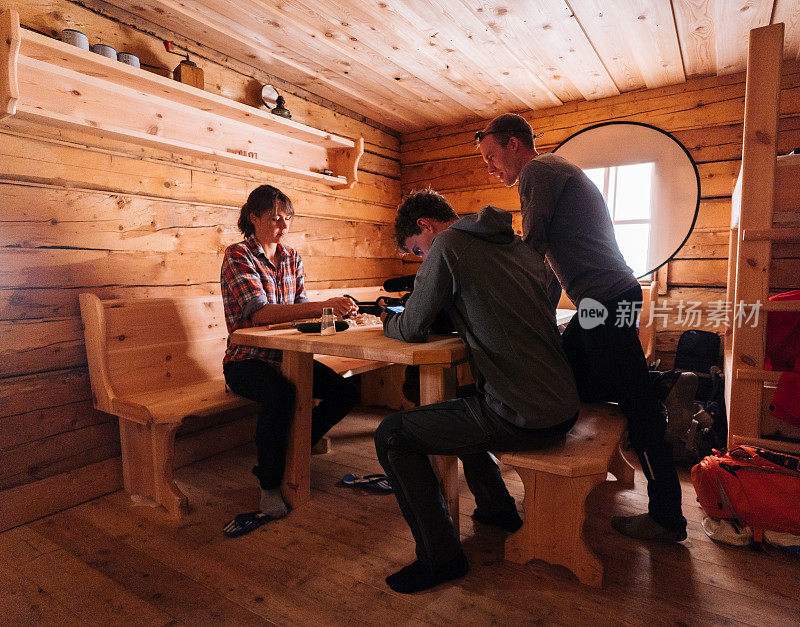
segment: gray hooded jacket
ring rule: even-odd
[[[385,319],[384,328],[386,336],[410,342],[424,342],[438,311],[444,308],[468,348],[471,368],[479,391],[485,394],[490,407],[512,423],[525,428],[546,428],[571,419],[579,409],[578,395],[570,367],[562,350],[553,311],[546,298],[544,259],[515,235],[511,225],[511,213],[488,205],[478,213],[461,219],[437,235],[425,260],[417,272],[415,287],[404,312]]]

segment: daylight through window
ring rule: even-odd
[[[637,277],[647,270],[651,223],[651,191],[654,163],[644,163],[583,170],[602,193],[610,213],[618,245],[626,261]]]

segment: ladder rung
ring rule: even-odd
[[[759,438],[733,434],[731,442],[735,445],[740,445],[742,444],[755,446],[766,449],[788,452],[796,454],[800,454],[800,443],[796,442],[789,442],[775,439]]]
[[[762,310],[769,312],[800,312],[800,300],[788,301],[769,301],[762,304]]]
[[[745,241],[761,241],[784,242],[796,242],[800,243],[800,228],[790,227],[778,227],[780,228],[760,229],[746,229],[743,231],[742,238]]]
[[[782,373],[778,371],[772,371],[752,369],[736,369],[736,380],[763,381],[773,383],[777,383]]]

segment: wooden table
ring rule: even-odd
[[[282,488],[284,498],[291,507],[296,507],[310,500],[310,475],[313,354],[321,354],[420,366],[420,404],[430,404],[455,397],[456,381],[455,365],[466,361],[467,352],[464,343],[457,336],[431,336],[426,343],[407,343],[385,337],[382,327],[354,328],[328,336],[302,333],[294,329],[271,330],[256,327],[236,331],[231,336],[231,343],[283,350],[283,374],[296,385],[297,393],[296,409],[288,440],[286,466]],[[436,456],[434,462],[440,478],[443,494],[457,530],[458,526],[458,466],[456,457]]]
[[[282,489],[284,497],[290,506],[296,507],[310,500],[310,475],[313,354],[320,354],[420,366],[420,404],[424,405],[454,398],[457,385],[455,367],[467,359],[467,350],[461,339],[455,336],[431,336],[426,343],[407,343],[385,337],[382,327],[354,328],[328,336],[302,333],[294,329],[271,330],[259,327],[237,330],[231,336],[231,343],[283,350],[283,374],[296,385],[297,393],[296,412],[287,443],[287,458]],[[450,456],[432,456],[441,484],[442,491],[457,531],[459,522],[458,507],[458,471],[457,458]],[[566,324],[576,311],[559,309],[555,312],[557,324]]]

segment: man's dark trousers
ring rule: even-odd
[[[642,289],[638,286],[621,294],[615,299],[603,304],[609,312],[605,323],[590,329],[581,327],[578,315],[573,316],[562,336],[562,347],[572,367],[581,401],[586,402],[610,401],[619,403],[620,409],[627,418],[630,441],[637,454],[648,481],[649,514],[657,522],[670,530],[684,530],[687,523],[681,512],[681,488],[673,458],[672,445],[665,440],[666,421],[655,395],[636,327],[637,308],[642,301]]]
[[[462,462],[466,481],[476,500],[477,509],[486,516],[517,507],[502,479],[499,467],[489,451],[522,451],[546,447],[561,439],[574,423],[575,419],[548,429],[524,429],[513,425],[488,407],[484,396],[478,395],[415,408],[391,415],[383,420],[375,434],[377,456],[389,479],[402,512],[412,531],[416,544],[417,559],[433,568],[446,563],[461,553],[461,545],[428,456],[433,454],[458,456]]]

